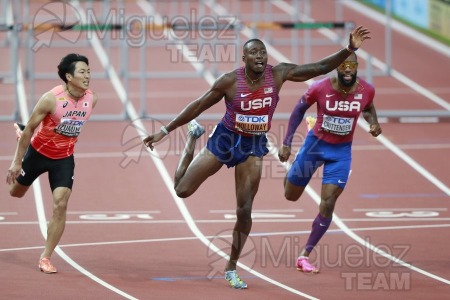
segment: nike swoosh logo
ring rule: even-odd
[[[339,180],[338,179],[338,183],[346,183],[346,182]]]
[[[245,97],[251,94],[252,93],[249,93],[245,94],[241,93],[241,97]]]
[[[324,227],[327,226],[321,223],[319,223],[320,226]]]
[[[327,99],[328,98],[333,96],[335,94],[326,94]]]

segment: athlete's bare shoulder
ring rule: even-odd
[[[237,78],[236,72],[235,71],[231,71],[223,74],[216,80],[213,86],[213,88],[216,88],[221,90],[225,92],[229,89],[233,88],[236,82]]]
[[[40,99],[39,98],[38,104],[40,101],[40,104],[45,106],[47,107],[51,107],[53,108],[55,104],[56,98],[53,92],[51,91],[47,91],[49,92],[44,93]]]
[[[228,72],[221,75],[218,79],[219,80],[226,84],[232,84],[236,82],[237,78],[236,70],[235,70]]]

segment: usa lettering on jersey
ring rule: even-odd
[[[269,107],[272,105],[272,97],[266,97],[262,99],[256,99],[248,101],[241,101],[241,110],[243,111],[247,111]]]
[[[354,101],[336,101],[335,100],[333,104],[331,104],[332,101],[327,100],[326,103],[326,109],[329,111],[337,111],[335,110],[342,111],[358,111],[358,113],[361,109],[361,105],[360,102]]]

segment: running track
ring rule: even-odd
[[[159,121],[140,121],[135,113],[140,109],[137,98],[130,93],[132,104],[127,111],[134,122],[89,122],[77,145],[75,184],[69,207],[66,231],[53,259],[60,273],[48,276],[38,272],[37,262],[44,240],[45,224],[51,213],[51,196],[45,175],[37,181],[23,199],[9,198],[6,187],[0,190],[0,232],[2,239],[0,250],[0,290],[3,299],[173,299],[181,297],[188,299],[302,299],[369,299],[394,298],[422,299],[429,297],[444,299],[450,294],[449,255],[448,248],[450,179],[448,155],[450,144],[449,123],[383,123],[384,134],[376,140],[367,134],[367,126],[362,122],[355,135],[352,177],[336,208],[334,222],[318,247],[314,258],[321,267],[321,274],[312,276],[295,271],[294,259],[307,237],[313,219],[317,213],[320,187],[320,173],[298,203],[285,202],[281,193],[285,169],[272,154],[267,155],[261,186],[254,204],[254,226],[239,267],[240,275],[250,284],[247,291],[236,291],[229,288],[222,277],[225,260],[221,251],[228,252],[234,214],[234,173],[224,168],[207,181],[193,196],[183,200],[174,196],[172,177],[183,145],[184,129],[180,129],[149,154],[139,146],[139,134],[160,127]],[[393,32],[393,76],[373,79],[377,90],[376,105],[378,110],[399,109],[449,109],[450,90],[446,73],[450,68],[450,57],[397,32]],[[153,113],[175,113],[207,88],[212,77],[149,81],[148,105]],[[102,62],[109,57],[115,68],[109,70],[111,79],[93,79],[90,86],[99,94],[100,102],[96,109],[97,114],[117,113],[121,110],[122,85],[114,80],[119,53],[113,51],[108,57],[102,54],[102,46],[94,42],[88,47],[76,50],[88,56],[94,73],[103,70]],[[345,5],[344,18],[371,28],[373,38],[358,52],[362,68],[366,52],[383,63],[384,59],[383,25]],[[194,70],[191,63],[171,64],[164,49],[153,50],[147,65],[150,70]],[[0,126],[4,137],[1,143],[0,167],[7,172],[15,146],[11,123],[2,122]],[[54,72],[57,58],[74,49],[44,48],[36,54],[36,70]],[[277,113],[289,113],[298,96],[308,88],[306,84],[285,83]],[[126,3],[126,14],[145,15],[159,9],[142,2],[130,2]],[[334,11],[320,9],[332,1],[313,2],[312,17],[317,20],[331,20]],[[279,146],[287,121],[274,121],[270,137],[275,147]],[[270,63],[275,64],[290,57],[290,47],[278,47],[270,50]],[[336,47],[323,46],[313,50],[313,61],[335,51]],[[39,95],[59,82],[54,80],[39,80],[35,95]],[[271,8],[277,13],[289,13],[289,4],[279,2]],[[218,104],[207,112],[223,114],[223,104]],[[210,132],[217,120],[202,120]],[[241,3],[242,12],[251,12],[251,3]],[[220,71],[230,70],[230,66],[225,63],[218,66]],[[226,7],[216,6],[215,10],[224,16]],[[21,118],[26,119],[30,111],[21,108]],[[130,89],[135,90],[140,82],[131,80]],[[30,15],[39,9],[39,4],[32,4]],[[139,62],[132,60],[131,68],[138,70]],[[249,39],[244,30],[240,40]],[[330,34],[326,30],[312,34]],[[12,93],[6,85],[4,94]],[[12,103],[5,101],[5,108]]]

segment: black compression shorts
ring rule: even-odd
[[[23,160],[21,173],[16,179],[18,183],[29,187],[34,181],[37,178],[43,173],[48,172],[49,183],[52,191],[58,187],[66,187],[72,190],[75,164],[73,155],[62,159],[51,159],[41,154],[30,145],[28,148]]]

